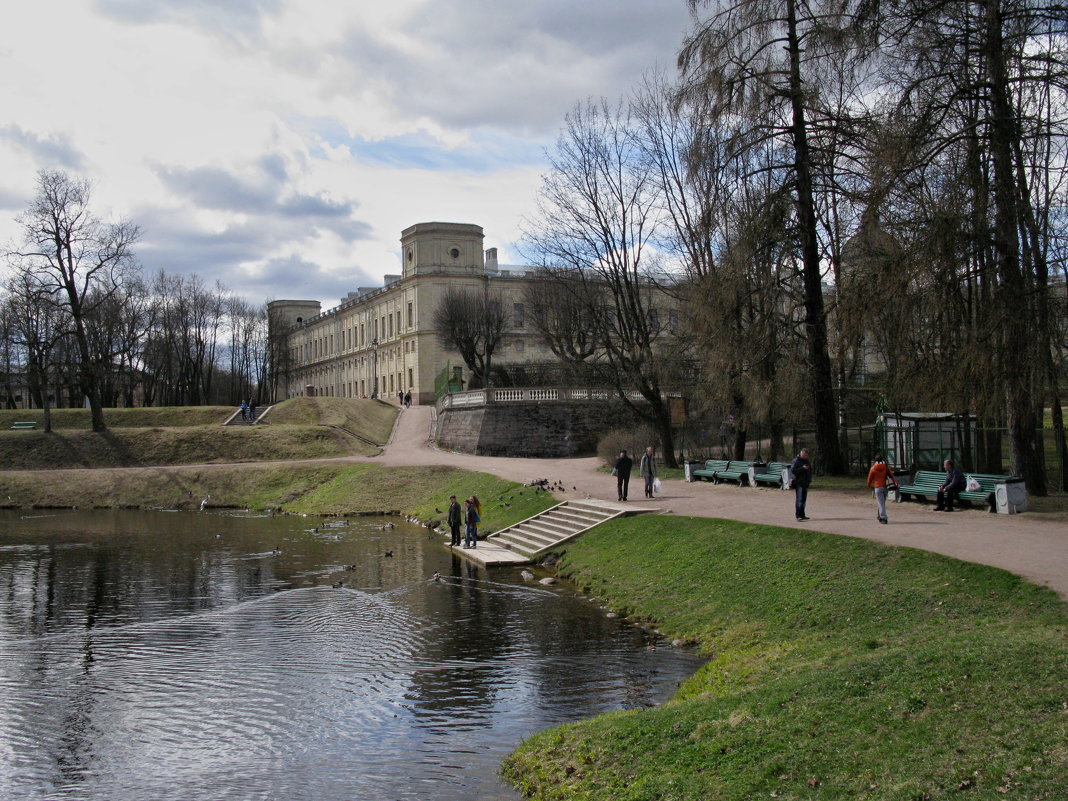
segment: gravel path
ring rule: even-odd
[[[798,528],[869,539],[886,544],[915,547],[961,559],[1003,568],[1052,589],[1068,601],[1068,526],[1062,521],[1037,519],[1032,515],[995,515],[973,509],[949,515],[931,512],[930,506],[914,503],[888,504],[889,525],[877,524],[874,499],[839,491],[822,491],[816,479],[806,508],[811,519],[803,524],[794,520],[793,493],[772,489],[665,480],[664,491],[653,501],[643,501],[640,477],[631,477],[631,501],[662,507],[665,513],[722,518]],[[568,487],[563,498],[593,497],[615,501],[615,479],[599,470],[599,458],[541,459],[487,457],[436,450],[429,441],[432,407],[412,407],[402,412],[389,443],[380,455],[366,460],[392,465],[444,465],[485,472],[522,483],[543,477]]]

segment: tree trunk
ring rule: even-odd
[[[1047,494],[1044,466],[1037,447],[1038,422],[1031,387],[1034,348],[1027,297],[1020,261],[1020,247],[1018,225],[1017,180],[1013,164],[1013,148],[1018,136],[1017,126],[1009,95],[1008,73],[1005,63],[1000,0],[986,0],[986,28],[985,47],[991,102],[990,145],[994,169],[993,180],[995,213],[994,244],[1001,282],[999,293],[1003,315],[1004,337],[1003,372],[1009,440],[1013,471],[1024,478],[1029,492],[1041,496]]]
[[[843,475],[846,471],[838,437],[832,365],[829,355],[827,325],[822,292],[821,269],[817,235],[817,220],[813,195],[811,159],[807,135],[800,62],[801,50],[797,27],[797,10],[795,0],[788,0],[788,46],[790,61],[790,98],[792,110],[792,130],[798,218],[801,242],[802,271],[805,317],[804,324],[807,337],[812,399],[816,433],[815,453],[824,473]]]

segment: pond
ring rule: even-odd
[[[522,738],[545,727],[614,709],[642,707],[662,702],[701,663],[694,653],[672,648],[601,610],[564,583],[550,587],[524,582],[518,569],[484,571],[459,558],[424,528],[385,518],[326,519],[209,512],[0,512],[0,799],[96,801],[264,799],[388,801],[432,797],[439,801],[517,798],[496,776],[500,761]]]

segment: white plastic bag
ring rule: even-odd
[[[981,491],[981,485],[979,481],[975,477],[971,476],[966,476],[966,491],[972,492],[976,492]]]
[[[654,493],[660,493],[662,490],[662,485],[661,481],[659,477],[655,478],[654,477],[653,488]]]

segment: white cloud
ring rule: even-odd
[[[626,92],[648,68],[671,65],[687,19],[683,0],[534,0],[521,4],[471,0],[407,0],[322,3],[309,0],[83,0],[66,4],[12,3],[0,7],[0,23],[7,34],[0,56],[6,88],[0,130],[0,240],[16,235],[13,216],[32,194],[36,170],[60,166],[93,178],[99,212],[132,217],[145,231],[139,252],[145,267],[197,272],[210,281],[220,279],[249,298],[310,296],[332,304],[347,286],[375,284],[385,272],[396,272],[399,231],[416,222],[440,219],[481,224],[504,261],[519,259],[511,247],[538,184],[541,148],[552,142],[567,110],[586,97]]]

